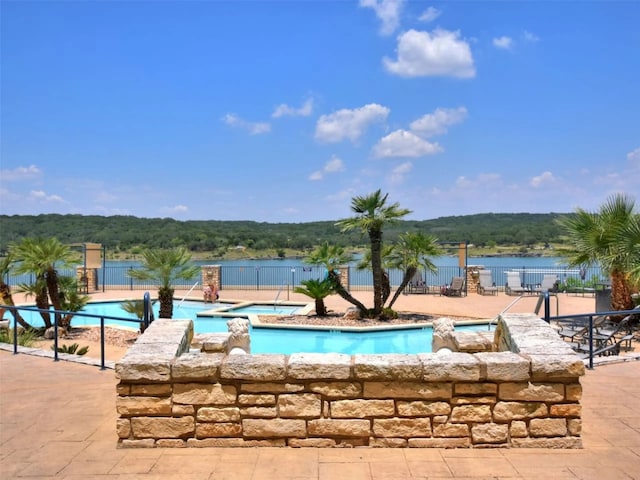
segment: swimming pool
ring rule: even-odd
[[[252,353],[278,353],[282,354],[301,353],[325,353],[329,352],[355,354],[403,353],[411,354],[431,352],[432,332],[431,327],[423,327],[371,332],[354,332],[338,330],[309,330],[286,328],[256,328],[251,325],[250,329]],[[195,301],[185,301],[174,304],[174,318],[179,319],[189,318],[193,320],[195,333],[227,333],[227,319],[259,314],[260,309],[270,308],[266,304],[246,305],[235,308],[234,304],[219,302],[211,304]],[[109,302],[94,302],[87,305],[82,312],[97,315],[111,316],[136,320],[135,316],[124,311],[121,306],[121,302],[111,301]],[[100,324],[98,318],[75,316],[71,324],[76,327]],[[43,326],[42,319],[37,312],[22,311],[23,317],[33,326]],[[133,328],[138,328],[137,322],[110,319],[105,321],[105,325]],[[456,331],[487,331],[487,325],[465,325],[456,327]],[[159,304],[154,304],[154,314],[158,317]],[[294,306],[285,306],[289,308],[301,308]]]

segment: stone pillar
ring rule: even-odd
[[[479,285],[479,271],[484,269],[486,267],[479,265],[468,265],[466,272],[466,277],[467,293],[477,293]]]
[[[343,265],[338,267],[339,275],[340,280],[343,286],[346,290],[350,290],[350,273],[349,266],[347,265]]]
[[[212,282],[217,286],[218,290],[222,290],[221,265],[203,265],[201,268],[201,286],[203,287],[208,284]]]
[[[88,293],[98,291],[98,273],[96,268],[85,268],[84,266],[76,267],[76,279],[78,287],[78,291],[81,293]]]

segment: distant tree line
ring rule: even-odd
[[[140,248],[161,248],[184,247],[193,252],[217,252],[222,254],[228,249],[239,245],[257,250],[282,249],[309,250],[325,242],[347,248],[358,248],[367,244],[367,239],[358,231],[342,232],[333,221],[297,223],[272,223],[248,221],[180,221],[169,218],[140,218],[132,216],[97,216],[45,214],[41,215],[0,215],[0,254],[5,253],[11,243],[27,237],[47,237],[56,238],[64,244],[89,242],[102,244],[110,251],[125,252]],[[555,219],[573,214],[488,213],[462,216],[454,216],[418,221],[403,221],[387,227],[384,232],[385,239],[394,242],[403,233],[419,232],[436,236],[442,242],[469,242],[477,246],[490,246],[513,245],[528,246],[544,243],[560,243],[564,232]]]

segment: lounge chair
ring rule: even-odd
[[[579,343],[583,342],[588,338],[589,326],[587,319],[583,317],[580,322],[576,322],[560,329],[558,333],[563,339],[573,343]],[[607,320],[607,316],[598,316],[593,318],[593,324],[594,332],[597,332],[598,330]]]
[[[506,272],[507,276],[507,282],[505,286],[505,292],[509,295],[522,295],[530,292],[525,286],[524,288],[522,281],[518,272]]]
[[[619,355],[622,347],[626,342],[629,346],[634,336],[632,335],[626,335],[614,343],[603,346],[594,350],[593,355],[594,357],[598,356],[602,356]],[[587,344],[586,349],[581,349],[578,353],[581,359],[585,360],[590,357]]]
[[[453,277],[451,284],[445,287],[442,292],[444,296],[462,296],[464,285],[464,277]]]
[[[427,287],[425,282],[422,277],[421,271],[416,271],[416,272],[406,287],[407,293],[420,293],[427,294]]]
[[[557,275],[544,275],[542,282],[539,286],[533,288],[533,292],[541,293],[552,292],[557,291],[557,287],[558,279]]]
[[[498,293],[498,289],[492,279],[492,274],[490,270],[479,270],[479,278],[478,293],[482,295],[495,295]]]

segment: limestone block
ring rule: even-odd
[[[452,384],[436,382],[432,383],[414,382],[364,382],[363,398],[387,398],[410,399],[450,399],[452,396]]]
[[[314,382],[309,385],[310,390],[316,393],[320,393],[325,397],[330,399],[339,398],[354,398],[359,396],[362,391],[362,387],[360,383],[350,382]]]
[[[198,422],[218,422],[222,423],[227,422],[236,422],[240,421],[240,409],[236,407],[201,407],[197,412],[196,418]]]
[[[271,394],[240,394],[238,397],[238,404],[244,406],[252,405],[257,406],[272,406],[276,404],[276,399],[275,395]]]
[[[155,441],[152,437],[148,439],[139,440],[129,439],[123,439],[119,441],[117,447],[120,448],[155,448]]]
[[[137,396],[171,396],[172,388],[170,384],[141,384],[135,385],[131,385],[130,395]]]
[[[418,354],[419,358],[423,366],[423,380],[433,382],[458,381],[478,381],[480,378],[480,364],[473,354],[466,353],[453,352],[441,354]]]
[[[471,431],[473,443],[486,443],[493,444],[506,442],[508,437],[508,425],[504,424],[485,423],[472,426]]]
[[[369,447],[380,448],[402,448],[407,447],[408,443],[407,439],[401,438],[388,438],[370,437],[369,442]]]
[[[193,381],[200,380],[213,381],[219,379],[219,368],[224,357],[224,354],[216,354],[186,353],[175,359],[172,365],[171,372],[173,382]]]
[[[561,404],[551,405],[550,410],[550,415],[554,417],[581,417],[581,405],[576,403],[572,404]]]
[[[546,419],[531,419],[529,426],[529,432],[532,437],[558,437],[567,435],[567,421],[563,418],[548,418]]]
[[[119,383],[116,387],[116,392],[118,395],[125,396],[130,395],[131,391],[131,385],[129,384]]]
[[[228,332],[230,333],[228,349],[240,348],[247,353],[251,352],[250,346],[249,323],[248,319],[244,318],[235,318],[227,321]]]
[[[453,337],[455,328],[455,321],[448,318],[439,318],[433,322],[432,348],[432,352],[437,353],[439,350],[444,349],[455,350],[455,345]]]
[[[448,415],[436,415],[432,417],[431,416],[432,422],[432,424],[443,424],[448,422]]]
[[[449,415],[451,411],[451,405],[447,402],[409,401],[398,401],[397,404],[398,414],[402,416],[430,416]]]
[[[286,373],[286,356],[277,354],[259,354],[255,355],[232,355],[225,358],[220,368],[220,375],[222,379],[230,379],[271,382],[285,379]]]
[[[270,407],[252,406],[242,407],[240,410],[241,416],[244,418],[252,417],[257,418],[275,418],[277,415],[277,408],[274,406]]]
[[[229,385],[222,385],[218,383],[211,384],[199,383],[187,383],[185,384],[174,384],[173,400],[175,403],[182,404],[205,405],[211,404],[224,405],[236,404],[236,387]]]
[[[509,433],[512,438],[523,438],[528,436],[527,424],[523,421],[511,421],[509,429]]]
[[[510,383],[504,383],[499,385],[498,398],[502,400],[530,401],[559,402],[564,400],[564,385],[559,383],[548,383],[544,384],[536,383]]]
[[[209,438],[201,439],[189,438],[187,441],[187,447],[203,448],[222,447],[228,448],[229,447],[282,447],[286,446],[286,439],[271,439],[251,440],[247,440],[240,438]]]
[[[489,405],[463,405],[461,406],[455,406],[452,411],[451,416],[451,422],[458,423],[472,422],[485,423],[491,421],[491,409]]]
[[[192,405],[185,405],[173,404],[172,407],[172,416],[182,416],[195,415],[195,407]]]
[[[581,419],[568,419],[567,424],[568,430],[570,435],[577,436],[581,435],[582,427],[582,423]]]
[[[496,403],[496,396],[471,396],[469,397],[455,397],[451,399],[451,404],[454,405],[483,404],[492,405]]]
[[[360,354],[354,356],[354,373],[356,378],[370,380],[420,380],[422,377],[422,364],[417,355],[399,354]]]
[[[548,415],[548,409],[546,403],[536,402],[498,402],[495,406],[493,412],[493,419],[497,422],[508,422],[512,420],[519,420],[523,419],[544,417]]]
[[[511,442],[513,447],[526,448],[542,448],[565,449],[573,449],[582,448],[582,442],[580,437],[557,437],[555,438],[512,438]]]
[[[196,430],[195,434],[197,439],[210,438],[233,437],[238,437],[242,436],[242,426],[238,423],[196,423]]]
[[[351,400],[338,400],[331,402],[331,418],[360,418],[393,416],[395,412],[395,405],[393,400],[374,400],[355,399]]]
[[[126,355],[115,365],[116,377],[124,382],[156,382],[161,383],[170,381],[171,367],[172,356],[164,358],[160,356],[152,354],[144,355]]]
[[[156,447],[161,448],[186,448],[187,444],[185,440],[179,439],[158,439],[156,442]]]
[[[530,365],[529,361],[516,353],[508,352],[485,352],[474,355],[481,364],[482,372],[482,377],[488,381],[502,382],[509,381],[525,381],[530,379]]]
[[[195,419],[191,417],[135,417],[131,419],[132,430],[134,437],[139,439],[150,438],[179,438],[187,436],[192,436],[195,432]]]
[[[336,440],[329,438],[304,438],[300,439],[296,438],[288,439],[287,445],[291,447],[300,447],[321,448],[325,448],[332,447],[336,446]]]
[[[302,391],[306,388],[302,384],[282,383],[274,383],[268,382],[266,383],[242,383],[240,386],[240,391],[250,393],[290,393]]]
[[[134,396],[124,397],[119,397],[116,398],[116,410],[118,414],[127,416],[136,415],[171,415],[171,398]]]
[[[208,333],[206,334],[196,334],[191,344],[191,348],[196,348],[204,352],[211,353],[221,353],[225,354],[230,350],[228,349],[230,333]]]
[[[408,439],[408,447],[425,448],[467,448],[471,446],[470,438],[412,438]]]
[[[289,357],[287,373],[289,378],[298,379],[329,379],[344,380],[350,378],[351,360],[351,355],[335,353],[294,353]]]
[[[573,384],[567,384],[565,387],[565,395],[567,401],[579,402],[582,397],[582,386],[578,383]]]
[[[454,395],[497,395],[497,384],[493,383],[484,383],[456,383],[454,386]]]
[[[317,419],[308,421],[309,436],[332,437],[330,436],[347,437],[369,437],[371,430],[370,420],[361,419]]]
[[[467,353],[488,352],[492,351],[494,339],[494,332],[473,332],[461,331],[459,332],[455,332],[453,336],[455,351]]]
[[[305,420],[299,419],[282,419],[276,418],[274,419],[242,419],[242,425],[244,437],[307,437],[307,430]]]
[[[583,361],[574,353],[566,355],[527,355],[531,362],[533,380],[542,380],[560,378],[576,378],[585,375],[585,367]]]
[[[373,419],[373,434],[380,437],[394,437],[407,438],[428,437],[432,437],[431,422],[429,418],[391,418],[389,419]]]
[[[130,437],[131,433],[131,426],[130,419],[120,418],[116,420],[116,429],[118,437],[122,439]]]
[[[469,438],[469,426],[466,424],[440,424],[438,425],[433,425],[433,436],[436,437],[452,438],[461,437]]]
[[[311,393],[301,393],[297,394],[283,394],[279,395],[277,405],[280,418],[316,418],[321,416],[321,411],[322,403],[319,395]]]

